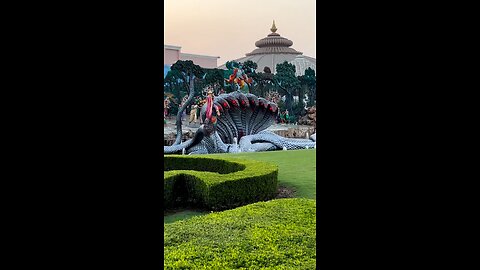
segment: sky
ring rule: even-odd
[[[254,43],[271,33],[270,29],[274,19],[277,29],[276,33],[294,42],[291,47],[307,56],[316,58],[315,0],[242,0],[238,1],[220,0],[164,0],[164,45],[180,46],[182,53],[200,54],[220,57],[217,62],[219,66],[230,60],[241,58],[256,48]]]

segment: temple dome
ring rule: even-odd
[[[289,47],[293,45],[293,41],[283,37],[276,33],[277,27],[276,29],[274,21],[271,29],[269,30],[273,31],[265,37],[255,42],[255,46],[258,48],[249,53],[245,54],[248,56],[259,54],[293,54],[297,55],[302,53],[297,51],[294,49]]]
[[[296,66],[296,75],[304,75],[305,68],[310,67],[316,70],[316,59],[308,56],[303,56],[303,53],[291,48],[294,42],[280,35],[281,34],[276,33],[277,29],[275,25],[275,21],[274,20],[271,29],[271,33],[265,37],[255,42],[256,49],[255,49],[249,53],[245,54],[247,56],[234,60],[238,62],[244,62],[249,60],[257,63],[257,72],[263,72],[264,67],[269,67],[272,72],[276,74],[276,65],[286,61]],[[226,65],[221,65],[219,69],[226,69]]]

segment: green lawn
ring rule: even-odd
[[[216,269],[220,270],[243,269],[316,269],[316,200],[308,199],[291,198],[273,200],[255,203],[233,209],[171,223],[164,225],[164,269]]]
[[[266,152],[243,153],[235,154],[215,154],[211,156],[229,156],[233,158],[237,157],[244,159],[250,159],[269,162],[273,163],[279,166],[279,176],[278,174],[279,185],[283,185],[289,187],[294,188],[296,191],[295,197],[302,198],[316,199],[316,149],[311,149],[307,150],[272,151]]]
[[[236,154],[215,154],[211,156],[228,156],[233,158],[250,159],[269,162],[279,165],[279,185],[280,185],[295,189],[295,197],[302,198],[316,199],[316,149],[310,149],[308,150],[272,151],[268,152],[242,153]],[[179,220],[187,219],[193,216],[204,215],[210,212],[206,212],[183,211],[173,214],[164,217],[164,223],[170,223]]]

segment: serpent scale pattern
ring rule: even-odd
[[[232,93],[219,95],[214,100],[213,104],[220,113],[217,117],[217,123],[212,132],[207,132],[212,130],[212,126],[206,130],[206,124],[202,125],[197,131],[194,138],[186,141],[177,145],[168,146],[164,146],[164,154],[198,154],[221,153],[251,152],[281,150],[292,150],[310,148],[316,147],[315,136],[311,135],[311,139],[291,139],[282,137],[272,132],[264,130],[274,123],[278,111],[278,107],[275,103],[251,94],[245,94],[238,91]],[[206,104],[201,109],[200,116],[205,122],[206,114]],[[234,138],[238,140],[237,145]]]

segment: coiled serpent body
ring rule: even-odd
[[[227,153],[245,152],[252,152],[278,150],[292,150],[310,148],[316,147],[315,136],[311,135],[310,139],[291,139],[282,137],[272,132],[264,130],[274,123],[277,113],[278,108],[276,104],[265,99],[251,94],[245,94],[238,91],[228,94],[222,94],[211,99],[210,105],[206,104],[202,107],[200,115],[205,123],[196,132],[195,137],[182,143],[170,146],[164,146],[164,154],[171,154],[179,153],[192,154]]]

